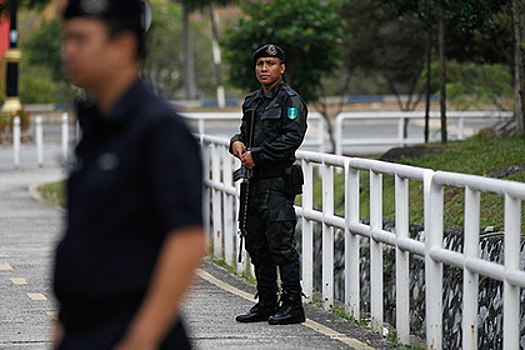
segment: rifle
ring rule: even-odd
[[[238,220],[239,224],[240,245],[238,259],[239,264],[242,260],[243,241],[247,233],[246,228],[249,198],[249,186],[250,180],[253,176],[253,170],[243,165],[240,168],[234,171],[233,176],[234,181],[243,180],[240,184],[240,204]],[[252,146],[254,131],[254,111],[249,109],[246,113],[246,120],[250,120],[250,127],[247,147],[244,152],[249,151]]]

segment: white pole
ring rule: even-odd
[[[505,226],[504,245],[505,249],[504,253],[505,273],[509,275],[514,272],[521,270],[520,265],[521,212],[521,200],[512,197],[508,194],[505,195],[504,228]],[[504,317],[503,326],[504,331],[503,338],[503,350],[516,349],[520,341],[520,288],[512,284],[505,278],[504,283],[504,306],[503,313]]]
[[[39,167],[43,167],[43,131],[42,120],[42,116],[38,115],[35,119],[36,126],[35,129],[35,137],[37,153],[37,158]]]
[[[68,113],[63,113],[62,116],[62,154],[65,162],[68,158],[68,146],[69,132],[68,117]]]
[[[20,161],[20,151],[21,135],[20,118],[19,116],[15,116],[13,122],[13,140],[14,156],[14,160],[15,168],[19,169]]]

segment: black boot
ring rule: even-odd
[[[238,322],[246,323],[255,322],[268,321],[269,317],[275,314],[277,310],[277,298],[276,293],[270,294],[272,293],[267,293],[263,294],[259,294],[259,302],[254,305],[247,313],[238,315],[234,318]]]
[[[287,291],[285,290],[281,296],[281,304],[276,313],[272,316],[268,318],[269,325],[279,325],[294,324],[301,323],[306,321],[304,309],[302,304],[301,295],[301,291]]]
[[[254,322],[267,321],[269,317],[275,314],[278,305],[277,296],[277,271],[275,265],[264,265],[254,264],[255,272],[257,280],[257,287],[259,299],[259,302],[252,307],[247,313],[235,316],[236,321],[245,323]]]

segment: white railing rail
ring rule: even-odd
[[[424,143],[423,135],[404,137],[404,128],[405,120],[424,119],[424,112],[343,112],[336,117],[334,126],[335,150],[336,155],[342,155],[344,146],[377,146],[394,145],[401,146],[418,143]],[[206,113],[183,113],[181,115],[191,122],[196,124],[197,130],[200,135],[205,135],[210,128],[216,128],[218,120],[238,124],[233,128],[223,130],[236,130],[241,119],[241,113],[234,112],[230,113],[224,112]],[[357,138],[344,138],[343,129],[351,124],[375,121],[390,121],[397,120],[397,136],[387,135],[378,133]],[[321,153],[326,152],[326,122],[319,112],[310,112],[309,117],[309,128],[303,145],[312,148]],[[513,112],[469,111],[465,112],[449,111],[447,115],[448,120],[457,120],[457,139],[464,139],[464,120],[469,119],[496,119],[509,118],[513,116]],[[69,118],[68,113],[63,113],[61,117],[62,145],[62,155],[66,158],[70,150],[68,143],[70,136]],[[79,140],[80,132],[78,122],[73,129],[75,139]],[[37,143],[37,151],[39,155],[39,166],[43,141],[40,147]],[[439,117],[438,112],[432,111],[430,117],[434,119]],[[39,129],[38,116],[35,120],[35,130]],[[19,138],[18,134],[14,134],[15,143]],[[39,136],[35,134],[35,141]],[[14,153],[16,158],[19,153]]]
[[[412,136],[404,135],[404,131],[405,121],[418,119],[423,121],[425,117],[425,112],[420,111],[416,112],[405,112],[400,111],[396,112],[344,112],[339,114],[335,120],[334,135],[336,147],[335,154],[339,155],[343,155],[343,147],[346,145],[353,146],[368,145],[396,145],[400,147],[411,144],[423,143],[424,139],[423,135]],[[397,136],[393,137],[390,135],[376,135],[377,137],[346,139],[343,138],[343,130],[346,122],[372,121],[374,120],[397,120]],[[462,141],[465,137],[464,132],[464,127],[465,119],[497,119],[510,118],[514,116],[514,112],[486,111],[447,111],[447,121],[456,121],[457,125],[457,139]],[[428,116],[432,119],[436,119],[440,118],[440,111],[431,111]]]
[[[209,113],[180,113],[183,117],[191,121],[196,121],[197,125],[197,130],[200,135],[206,135],[206,121],[222,121],[237,122],[237,128],[240,124],[242,115],[240,112],[221,112]],[[316,132],[315,134],[315,138],[311,138],[307,137],[304,144],[307,145],[315,146],[318,151],[323,153],[325,151],[324,138],[325,122],[320,113],[314,112],[309,112],[308,121],[310,125],[309,130],[313,129],[311,128],[314,123]]]
[[[303,290],[308,299],[313,296],[314,237],[313,222],[322,224],[322,298],[325,309],[331,309],[334,305],[334,228],[344,232],[345,256],[345,310],[356,319],[360,319],[360,288],[359,271],[360,249],[359,237],[367,237],[370,241],[371,310],[372,328],[381,332],[383,321],[383,249],[385,244],[395,248],[396,292],[396,328],[399,341],[406,344],[410,341],[409,304],[409,254],[424,257],[426,285],[433,288],[426,288],[426,336],[428,349],[442,349],[443,264],[458,267],[464,271],[463,349],[477,349],[478,276],[485,276],[504,282],[504,345],[506,350],[519,347],[520,325],[520,288],[525,288],[525,272],[520,270],[521,201],[525,199],[525,184],[476,176],[444,172],[366,159],[353,158],[298,150],[297,157],[302,163],[305,175],[305,184],[301,205],[295,208],[302,221],[302,244]],[[208,136],[201,136],[206,167],[206,209],[210,215],[209,231],[213,246],[213,255],[242,272],[250,268],[246,256],[241,264],[236,263],[238,248],[236,215],[235,210],[239,205],[238,188],[232,183],[231,172],[239,164],[228,152],[229,140]],[[480,192],[505,196],[505,265],[481,259],[479,251],[480,205]],[[443,248],[443,198],[444,186],[465,188],[465,248],[463,253],[454,252]],[[425,242],[421,242],[409,237],[409,181],[421,182],[424,201]],[[395,176],[395,233],[383,230],[383,175]],[[359,223],[360,170],[370,172],[370,225]],[[320,175],[322,209],[314,209],[314,172]],[[344,191],[344,214],[335,214],[335,194]],[[344,188],[335,185],[335,170],[344,172]]]

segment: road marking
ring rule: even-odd
[[[40,293],[27,293],[26,295],[32,300],[36,301],[43,300],[48,300],[46,296]]]
[[[356,350],[374,350],[374,348],[356,339],[348,337],[347,335],[340,333],[330,328],[309,319],[301,324],[311,329],[328,336],[333,339],[336,339]],[[253,295],[238,289],[218,279],[209,273],[201,269],[197,269],[196,274],[201,278],[231,293],[239,296],[250,301],[254,301]]]
[[[12,265],[6,264],[0,264],[0,271],[5,271],[12,270],[14,269],[10,266]]]
[[[26,285],[29,283],[25,280],[27,279],[21,278],[10,278],[10,280],[13,284],[18,285]]]
[[[48,311],[44,313],[46,313],[46,314],[52,318],[54,319],[52,320],[58,321],[58,312],[52,311]]]

